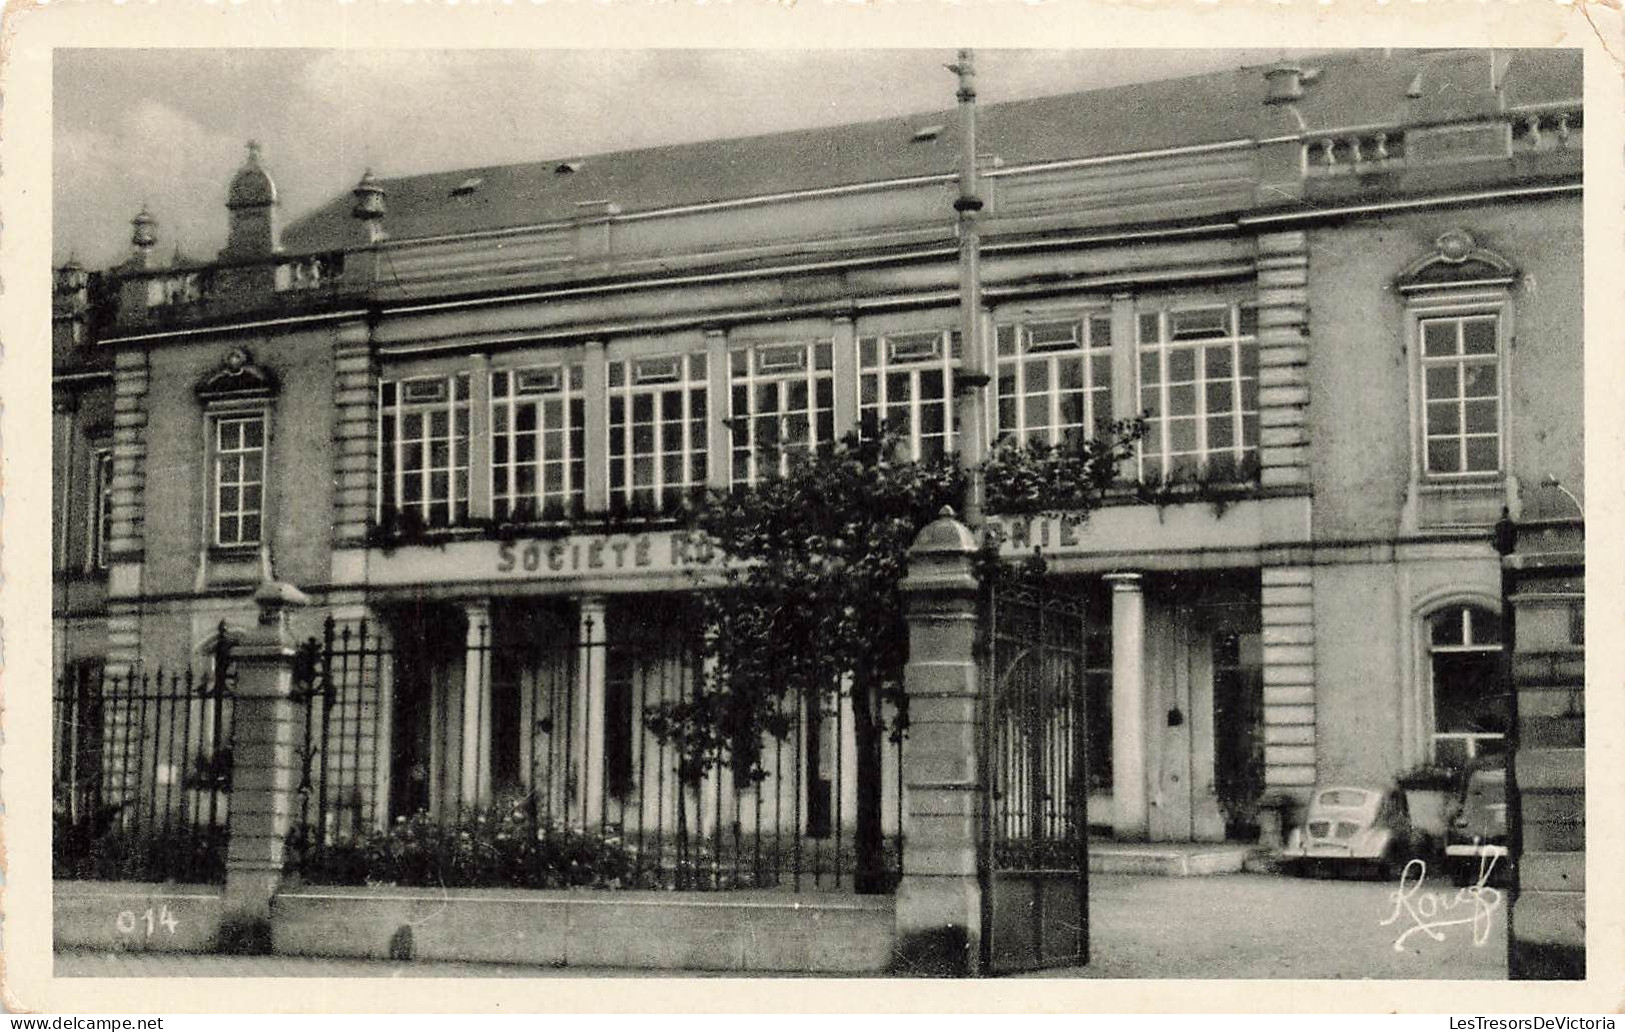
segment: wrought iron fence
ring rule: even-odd
[[[99,665],[80,665],[59,679],[53,699],[53,873],[55,877],[147,881],[216,882],[224,881],[227,820],[231,783],[233,713],[230,644],[222,627],[206,670],[108,672]]]
[[[644,630],[605,639],[603,620],[570,616],[556,621],[504,622],[435,629],[328,620],[322,639],[307,644],[303,662],[299,791],[289,867],[310,882],[554,887],[572,885],[698,889],[889,890],[900,873],[901,730],[884,738],[872,763],[859,763],[847,688],[782,694],[754,763],[737,758],[744,750],[717,747],[700,764],[682,762],[703,752],[658,716],[702,694],[707,667],[687,626],[628,620]],[[878,849],[858,850],[859,768],[880,782],[862,787],[880,795]]]

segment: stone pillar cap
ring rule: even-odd
[[[958,520],[952,506],[944,506],[935,520],[920,531],[910,549],[910,555],[923,556],[946,553],[960,554],[976,552],[977,548],[976,538],[970,529]]]
[[[253,598],[260,611],[260,623],[265,624],[272,623],[281,612],[288,608],[310,605],[312,601],[308,595],[292,585],[283,582],[266,580],[256,589]]]

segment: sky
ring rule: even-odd
[[[144,203],[159,221],[159,253],[211,258],[225,241],[225,188],[254,138],[279,190],[283,225],[354,185],[366,167],[386,177],[795,129],[952,108],[955,84],[950,50],[320,50],[229,49],[58,49],[53,70],[54,264],[73,256],[93,269],[115,264],[128,254],[131,219]],[[979,97],[989,103],[1266,63],[1287,53],[1277,49],[1191,51],[984,50],[977,53]]]

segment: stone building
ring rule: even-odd
[[[686,495],[767,478],[795,453],[889,419],[923,456],[954,448],[951,389],[958,362],[954,116],[943,112],[859,124],[414,176],[365,175],[352,192],[284,224],[266,157],[253,148],[228,189],[229,244],[208,264],[164,265],[150,214],[137,217],[130,261],[94,276],[58,275],[56,635],[63,670],[198,662],[218,633],[252,619],[251,590],[267,576],[297,584],[342,619],[368,618],[394,649],[394,667],[355,748],[373,757],[378,818],[525,784],[538,743],[540,665],[487,663],[487,644],[644,640],[636,671],[605,663],[584,687],[590,709],[568,716],[602,757],[626,755],[642,703],[627,686],[679,661],[686,605],[706,566],[669,519]],[[1383,782],[1428,759],[1460,761],[1499,749],[1508,715],[1494,675],[1502,595],[1492,525],[1566,515],[1556,483],[1582,493],[1581,62],[1577,51],[1349,51],[1313,61],[982,106],[983,277],[992,436],[1055,442],[1111,419],[1147,415],[1147,436],[1104,507],[1084,525],[998,519],[1008,555],[1041,547],[1059,584],[1087,599],[1094,820],[1125,839],[1212,840],[1249,833],[1261,803],[1324,782]],[[832,722],[804,752],[806,782],[825,790],[851,762],[850,730]]]

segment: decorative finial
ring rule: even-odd
[[[155,229],[157,221],[144,202],[140,210],[130,222],[133,228],[132,243],[135,247],[144,249],[152,247],[156,242],[156,236]]]
[[[260,163],[261,153],[261,145],[257,140],[251,139],[247,141],[247,159],[250,164],[257,165]]]

